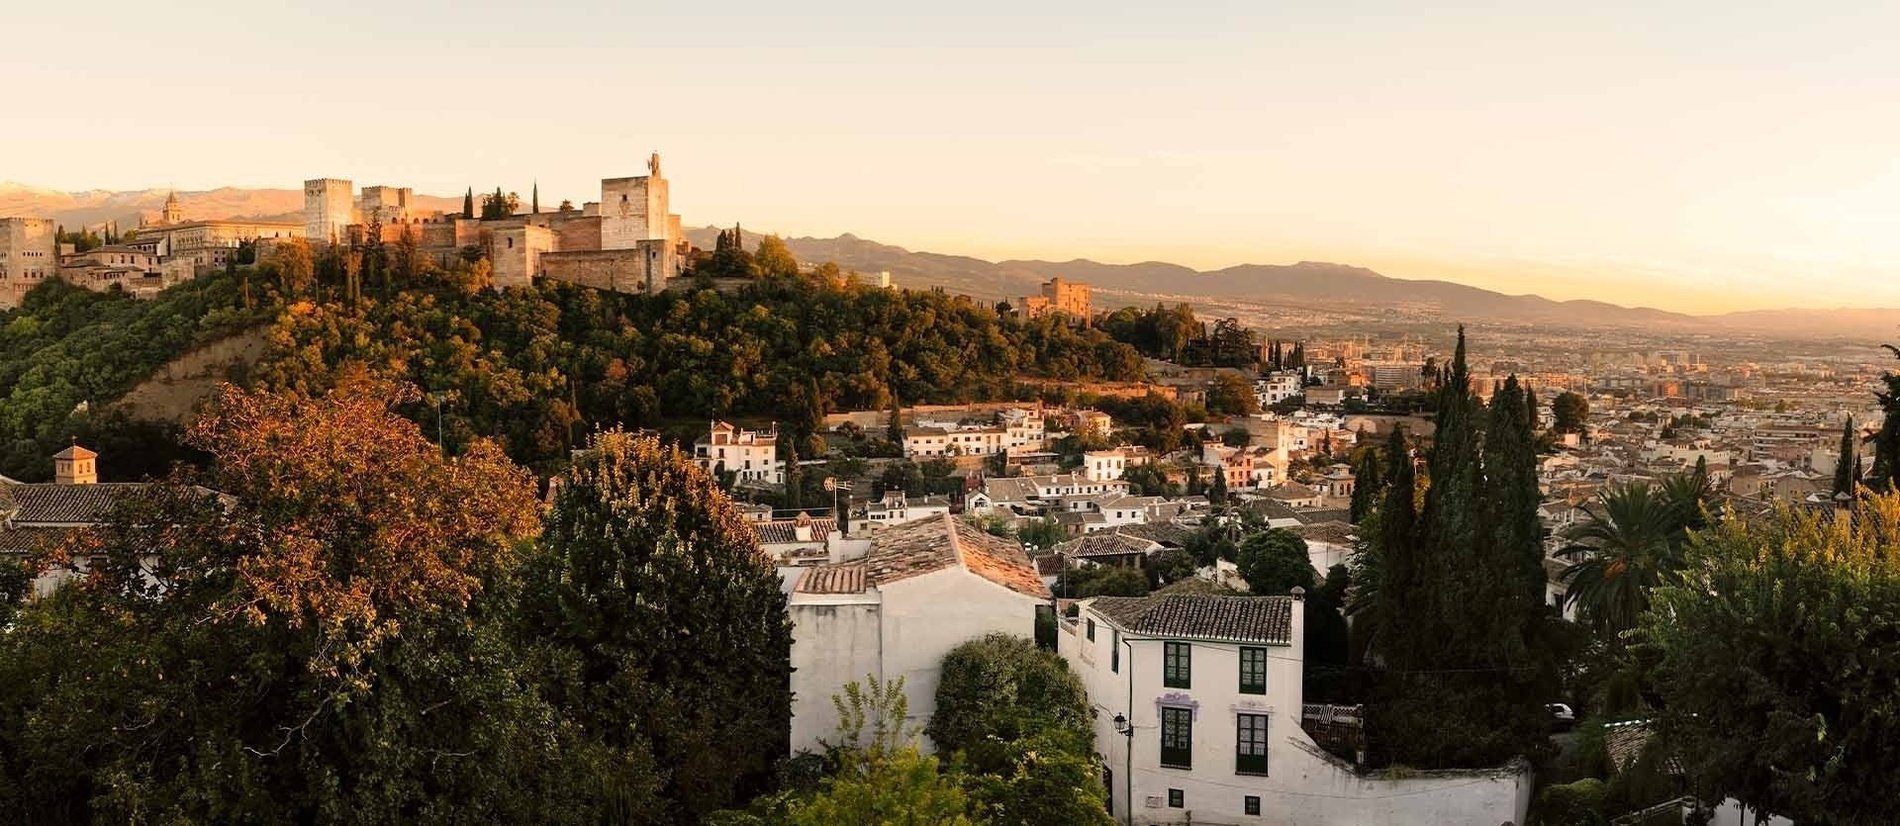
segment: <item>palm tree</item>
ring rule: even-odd
[[[1557,555],[1576,561],[1562,576],[1568,588],[1566,599],[1577,605],[1590,625],[1614,635],[1634,626],[1639,616],[1648,609],[1650,589],[1673,580],[1681,564],[1681,547],[1690,519],[1699,518],[1701,497],[1695,483],[1672,480],[1659,487],[1642,482],[1612,487],[1599,493],[1592,504],[1583,506],[1588,518],[1568,532],[1569,543]]]

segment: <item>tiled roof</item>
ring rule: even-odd
[[[1350,544],[1354,536],[1354,529],[1351,524],[1341,521],[1328,521],[1301,525],[1289,529],[1307,540],[1324,542],[1336,545]]]
[[[863,561],[814,567],[805,572],[797,584],[795,592],[813,594],[845,594],[860,593],[865,590],[866,566]]]
[[[1013,540],[994,536],[965,521],[953,518],[946,514],[940,518],[951,527],[951,533],[964,566],[973,573],[1019,593],[1046,600],[1051,594],[1025,553]]]
[[[1087,558],[1143,554],[1159,549],[1160,545],[1150,540],[1116,533],[1099,532],[1056,545],[1054,551],[1070,558]]]
[[[784,544],[802,541],[796,538],[797,519],[753,523],[760,544]],[[811,528],[810,539],[805,541],[822,542],[830,532],[835,529],[835,520],[828,518],[806,518]]]
[[[1638,720],[1605,724],[1603,728],[1605,749],[1613,771],[1622,772],[1637,761],[1654,736],[1648,721]],[[1664,770],[1671,774],[1679,776],[1684,773],[1680,760],[1676,755],[1670,754],[1664,757]]]
[[[877,535],[869,553],[861,561],[816,567],[799,582],[797,592],[819,594],[859,593],[872,586],[880,586],[960,565],[970,572],[1016,592],[1043,599],[1050,595],[1032,563],[1014,541],[994,536],[947,513],[892,526]]]
[[[97,453],[81,446],[74,444],[55,454],[53,458],[58,459],[88,459],[98,457]]]
[[[1291,643],[1291,622],[1294,600],[1289,596],[1233,597],[1171,593],[1141,597],[1097,597],[1090,605],[1125,630],[1157,636],[1184,637],[1240,642],[1254,642],[1284,645]]]
[[[0,525],[0,554],[19,554],[56,546],[62,543],[78,529],[74,528],[8,526]]]
[[[15,524],[83,525],[103,522],[114,506],[148,487],[147,483],[107,483],[80,485],[44,483],[10,485],[6,487],[16,511],[11,518]]]
[[[1195,531],[1185,527],[1167,522],[1152,522],[1141,524],[1120,526],[1114,530],[1118,535],[1148,540],[1170,547],[1183,547]]]

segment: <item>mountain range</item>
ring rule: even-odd
[[[1102,295],[1101,305],[1124,305],[1166,300],[1228,301],[1301,307],[1346,307],[1369,311],[1392,310],[1512,324],[1676,329],[1685,332],[1751,332],[1769,336],[1822,336],[1886,341],[1900,333],[1900,308],[1755,310],[1714,315],[1697,315],[1590,300],[1558,301],[1535,295],[1512,295],[1448,281],[1392,278],[1365,268],[1336,263],[1248,264],[1204,272],[1165,262],[1110,264],[1081,259],[1060,262],[1032,260],[989,261],[973,257],[911,250],[845,234],[832,238],[786,238],[793,255],[804,261],[831,261],[860,273],[889,272],[901,286],[938,287],[990,299],[1016,300],[1052,277],[1092,284]],[[49,217],[71,228],[116,221],[122,230],[136,226],[140,217],[156,218],[171,190],[61,192],[0,181],[0,216]],[[186,218],[237,218],[301,221],[302,190],[229,188],[176,192]],[[417,195],[414,204],[421,210],[459,211],[462,198]],[[718,228],[688,229],[688,238],[700,247],[711,248]]]

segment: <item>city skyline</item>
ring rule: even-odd
[[[1168,261],[1198,268],[1317,259],[1364,266],[1398,278],[1440,278],[1495,290],[1705,313],[1746,308],[1900,306],[1899,170],[1890,151],[1900,118],[1876,104],[1900,91],[1900,72],[1870,33],[1900,22],[1892,9],[1715,8],[1443,11],[1426,20],[1377,2],[1329,12],[1193,7],[1162,17],[1119,7],[1019,9],[981,3],[950,16],[833,3],[825,15],[795,15],[742,3],[710,16],[561,2],[530,20],[499,4],[411,4],[391,10],[343,1],[314,11],[216,3],[180,10],[107,2],[94,35],[102,49],[166,42],[154,63],[89,68],[86,85],[72,83],[64,14],[35,6],[16,15],[21,47],[0,61],[15,79],[17,125],[0,146],[33,163],[0,166],[0,178],[61,190],[294,186],[326,174],[442,195],[540,183],[543,206],[586,199],[601,169],[632,171],[656,147],[685,181],[675,206],[690,226],[737,223],[794,236],[856,235],[912,249],[1003,259]],[[93,91],[148,94],[136,118],[83,105]]]

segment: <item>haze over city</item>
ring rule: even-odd
[[[1415,9],[1375,2],[1296,9],[1250,4],[962,4],[951,12],[849,2],[796,7],[737,1],[694,12],[599,3],[327,3],[318,8],[219,2],[173,7],[111,0],[86,9],[113,24],[87,30],[88,52],[145,57],[89,64],[83,80],[72,74],[71,9],[38,3],[9,12],[11,100],[0,178],[60,189],[290,187],[318,175],[396,182],[439,196],[503,186],[526,195],[537,180],[545,203],[589,198],[602,169],[634,168],[655,147],[692,183],[673,202],[688,224],[735,223],[790,235],[854,234],[912,248],[996,258],[1164,260],[1206,269],[1247,262],[1338,261],[1408,278],[1445,278],[1491,289],[1700,312],[1779,307],[1900,305],[1900,174],[1892,147],[1900,144],[1900,62],[1872,31],[1893,31],[1900,17],[1892,5],[1694,4]],[[137,129],[120,128],[98,108],[120,94],[142,109]]]

